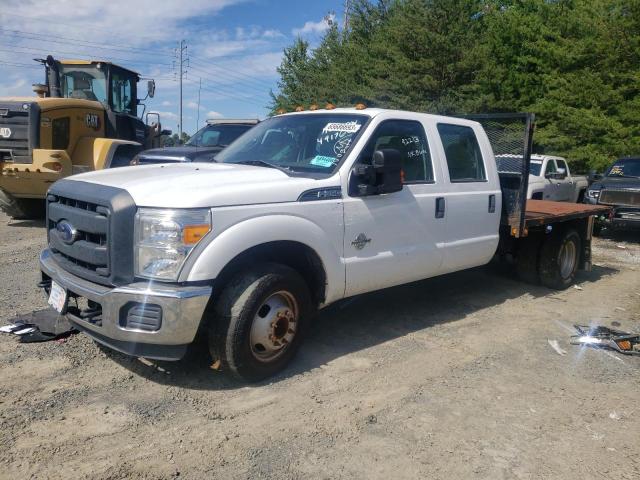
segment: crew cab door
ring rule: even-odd
[[[543,192],[543,200],[560,201],[561,195],[561,180],[549,176],[557,174],[557,170],[556,161],[553,159],[547,159],[544,169],[545,186]]]
[[[440,156],[446,160],[445,176],[447,183],[444,196],[446,224],[447,225],[443,271],[449,272],[477,266],[488,263],[496,252],[499,239],[499,226],[501,211],[501,193],[499,180],[491,147],[486,135],[479,125],[474,126],[441,122],[436,125],[439,139]]]
[[[565,174],[565,178],[558,179],[558,183],[556,187],[557,193],[557,201],[570,202],[574,202],[575,186],[574,182],[572,178],[567,164],[564,160],[556,159],[556,164],[559,171],[564,170]]]
[[[345,295],[349,296],[438,275],[443,261],[442,246],[446,233],[446,219],[437,212],[436,205],[443,196],[442,175],[437,163],[433,162],[432,142],[428,137],[423,124],[415,120],[394,118],[381,121],[374,129],[355,163],[369,164],[375,150],[394,149],[400,151],[404,179],[403,190],[383,195],[353,196],[353,186],[357,179],[351,170],[349,181],[349,192],[344,201],[345,229],[344,245],[346,273],[346,284]]]

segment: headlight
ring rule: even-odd
[[[593,198],[595,199],[599,198],[600,192],[600,190],[589,190],[587,191],[587,195],[589,198]]]
[[[137,276],[153,279],[169,281],[176,281],[189,253],[197,244],[211,229],[211,215],[209,209],[183,210],[139,208],[135,218],[135,242],[134,251],[135,271]]]

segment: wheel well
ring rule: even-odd
[[[537,200],[542,200],[543,198],[543,192],[534,192],[532,195],[532,199]]]
[[[216,288],[217,285],[223,286],[239,271],[259,262],[273,262],[283,264],[297,271],[306,281],[313,300],[318,304],[322,303],[325,299],[326,285],[326,273],[319,256],[314,250],[305,244],[293,241],[274,241],[255,246],[238,255],[226,265],[214,281],[214,293],[222,288]]]

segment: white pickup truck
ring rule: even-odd
[[[530,157],[530,170],[527,194],[528,199],[555,201],[562,202],[582,203],[589,183],[586,176],[572,176],[566,158],[554,156],[533,154]],[[506,165],[511,159],[516,158],[520,161],[522,156],[507,155],[495,155],[499,166],[502,164]]]
[[[221,367],[246,380],[262,379],[282,369],[292,358],[315,311],[346,297],[485,264],[497,253],[514,259],[522,278],[556,288],[567,288],[579,268],[590,268],[592,216],[608,207],[533,202],[533,208],[525,211],[526,181],[513,172],[498,173],[491,143],[481,124],[470,120],[401,111],[374,109],[335,109],[279,115],[268,119],[246,133],[216,157],[214,163],[138,166],[82,174],[54,183],[47,197],[48,248],[41,253],[42,283],[52,306],[99,343],[132,355],[171,360],[180,359],[197,335],[207,335],[213,360]],[[516,117],[525,136],[531,134],[531,117]]]

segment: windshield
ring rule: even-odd
[[[227,163],[260,162],[294,170],[331,173],[342,158],[346,154],[354,139],[368,119],[367,115],[327,114],[305,114],[273,117],[259,124],[241,137],[228,148],[216,156],[216,161]]]
[[[541,169],[542,165],[542,162],[536,162],[532,161],[530,164],[530,174],[536,176],[540,176]]]
[[[230,144],[241,135],[252,127],[252,125],[215,125],[217,126],[208,125],[198,131],[186,144],[186,145],[198,147],[211,147],[220,146],[224,147]]]
[[[620,159],[613,164],[607,172],[605,176],[616,177],[640,177],[640,159]]]
[[[58,64],[60,80],[61,93],[63,97],[98,101],[106,105],[107,101],[106,81],[105,74],[94,65],[70,65]]]

